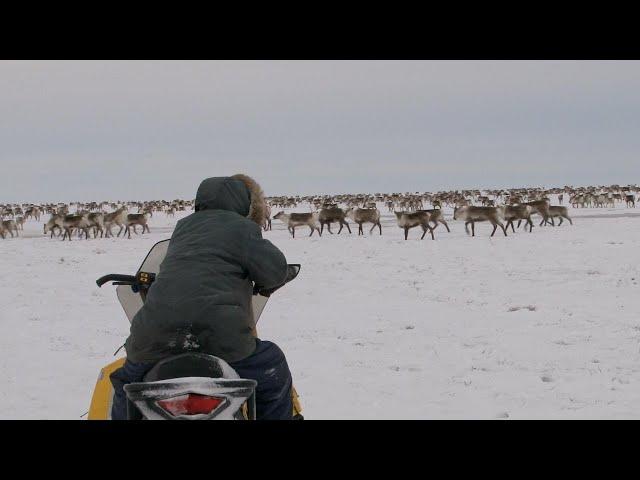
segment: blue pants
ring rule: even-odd
[[[292,386],[292,377],[283,352],[276,344],[256,338],[256,349],[253,354],[242,360],[228,364],[238,373],[241,378],[257,380],[256,399],[256,419],[261,420],[291,420],[293,407],[291,394]],[[123,366],[111,374],[110,378],[114,388],[114,395],[112,409],[112,420],[127,420],[127,399],[123,387],[129,383],[141,382],[146,373],[153,367],[154,363],[134,363],[127,360]]]

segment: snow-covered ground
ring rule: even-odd
[[[535,228],[531,234],[521,231],[489,238],[490,224],[478,224],[475,238],[466,236],[462,222],[451,221],[451,210],[445,210],[451,233],[438,226],[434,242],[414,229],[406,242],[391,213],[384,212],[383,233],[358,237],[356,233],[307,237],[308,229],[300,228],[294,240],[278,220],[264,235],[284,251],[290,263],[302,263],[300,277],[272,297],[259,323],[260,337],[277,342],[286,352],[307,418],[640,418],[640,212],[620,205],[613,209],[571,209],[575,225]],[[153,243],[169,237],[177,220],[157,213],[150,222],[151,233],[128,239],[52,240],[42,234],[42,222],[29,221],[21,238],[0,240],[0,385],[0,418],[78,418],[86,412],[99,369],[109,362],[128,334],[128,323],[111,287],[96,288],[95,279],[106,273],[133,273]]]

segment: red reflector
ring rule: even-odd
[[[183,415],[209,414],[219,406],[225,400],[223,398],[190,393],[189,394],[178,396],[156,402],[159,406],[174,416]]]

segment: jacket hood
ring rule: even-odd
[[[259,225],[263,224],[266,211],[266,205],[262,190],[255,180],[243,174],[238,174],[231,177],[214,177],[208,178],[201,182],[196,195],[195,204],[196,211],[217,209],[232,211],[250,219]]]

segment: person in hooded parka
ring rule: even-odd
[[[288,271],[287,261],[282,252],[269,241],[262,238],[261,227],[264,221],[266,205],[262,190],[255,180],[242,174],[229,177],[206,178],[198,187],[194,213],[178,221],[156,279],[149,290],[144,305],[132,320],[129,336],[125,344],[127,356],[125,364],[111,375],[114,392],[112,419],[127,419],[126,396],[123,387],[126,383],[139,382],[155,363],[169,356],[187,352],[200,352],[220,357],[231,365],[242,378],[255,379],[258,383],[256,393],[256,419],[292,419],[291,374],[284,355],[280,348],[272,342],[261,340],[254,335],[251,300],[254,286],[266,291],[274,289],[285,283]]]

